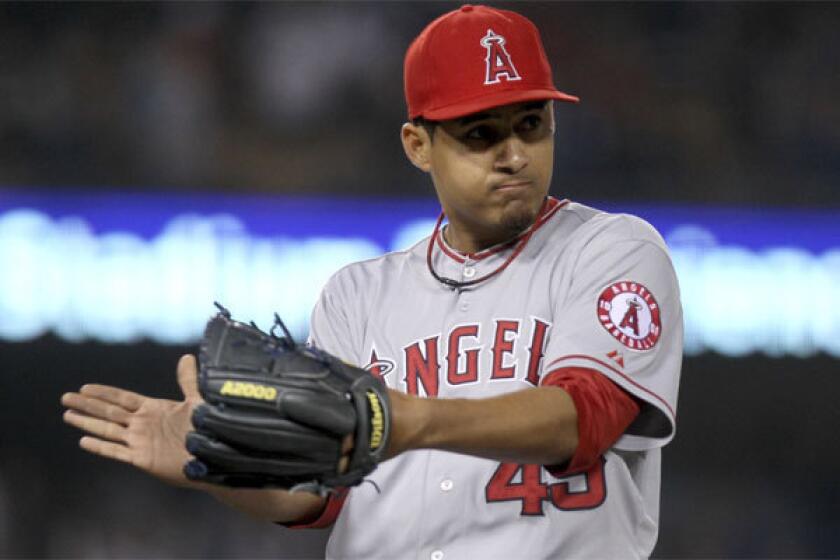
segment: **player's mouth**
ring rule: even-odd
[[[496,191],[514,193],[520,191],[530,188],[533,184],[533,182],[529,180],[521,180],[512,180],[501,183],[493,187],[493,190]]]

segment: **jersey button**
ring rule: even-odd
[[[474,277],[476,272],[474,267],[465,267],[463,273],[464,277],[466,278],[470,278]]]
[[[432,560],[442,560],[444,556],[444,552],[440,550],[436,550],[431,553],[430,558]]]
[[[449,479],[444,479],[446,480],[441,481],[440,486],[441,490],[445,492],[448,492],[453,489],[454,485],[453,481]]]

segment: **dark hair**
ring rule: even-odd
[[[425,119],[425,118],[421,116],[417,117],[410,122],[416,126],[422,126],[426,130],[430,137],[430,139],[433,139],[435,130],[439,122]]]

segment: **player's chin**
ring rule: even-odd
[[[516,235],[523,231],[532,225],[537,217],[541,204],[535,204],[535,202],[526,198],[511,198],[505,202],[502,208],[500,219],[500,226],[506,230],[510,235]]]

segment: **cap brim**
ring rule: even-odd
[[[576,96],[555,90],[543,89],[536,89],[532,90],[513,90],[503,91],[473,99],[424,112],[421,116],[428,120],[448,120],[462,117],[492,108],[521,102],[554,99],[566,102],[577,103],[581,100]]]

